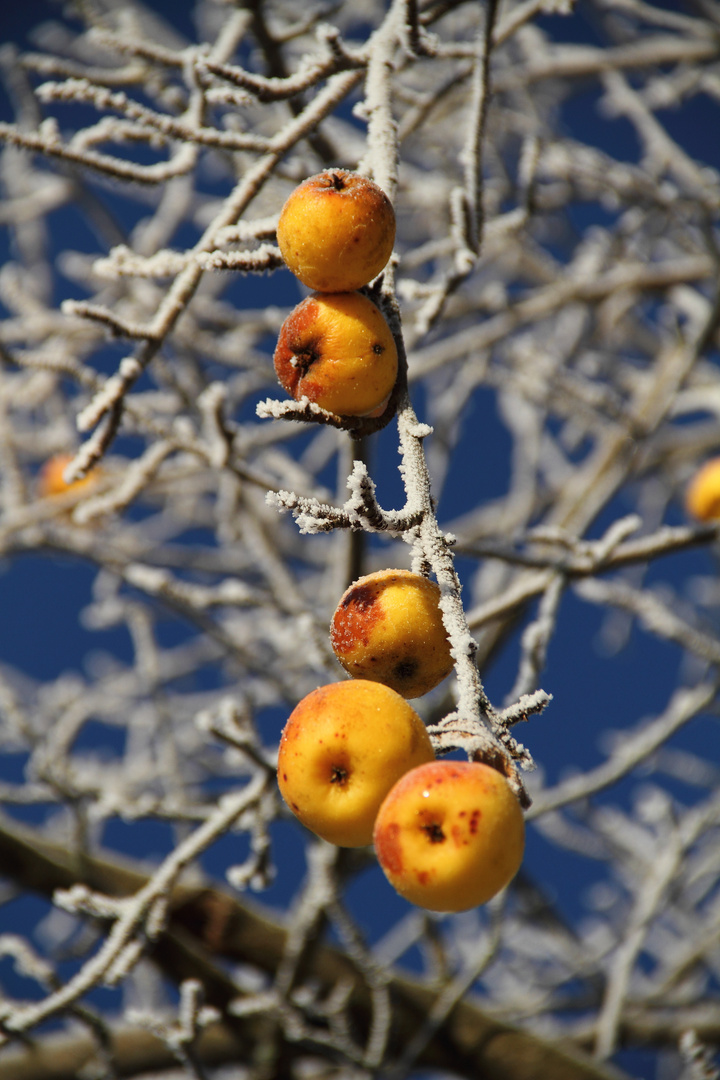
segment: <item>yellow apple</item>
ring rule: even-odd
[[[503,774],[484,764],[471,762],[436,761],[411,769],[393,786],[378,812],[374,832],[375,851],[384,873],[397,892],[416,905],[438,912],[457,912],[485,903],[509,883],[520,867],[524,848],[524,819],[519,803]]]
[[[278,784],[284,800],[302,823],[319,836],[339,846],[355,847],[370,844],[377,810],[393,784],[410,768],[434,759],[433,749],[423,722],[407,702],[393,691],[379,684],[362,680],[353,680],[321,686],[303,698],[290,715],[281,737],[278,756]]]
[[[370,282],[384,268],[392,252],[395,236],[395,217],[392,204],[380,187],[366,177],[341,169],[331,169],[305,180],[292,192],[281,211],[277,231],[278,244],[288,268],[313,291],[342,292],[355,290]]]
[[[707,521],[720,519],[720,457],[716,457],[709,460],[699,469],[690,482],[686,491],[685,500],[686,509],[691,516],[701,521]]]
[[[275,370],[282,387],[296,400],[304,397],[332,413],[350,416],[380,416],[385,409],[396,380],[398,364],[396,345],[387,322],[377,306],[359,292],[316,294],[303,300],[291,313],[282,325],[274,357]]]
[[[407,698],[415,698],[428,692],[452,671],[453,661],[439,606],[440,592],[437,584],[421,575],[406,570],[389,569],[363,576],[347,589],[340,601],[332,619],[330,637],[337,658],[350,675],[383,683]]]

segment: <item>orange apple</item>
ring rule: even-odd
[[[75,455],[69,453],[60,453],[52,457],[42,466],[38,478],[38,493],[40,497],[48,497],[66,494],[71,491],[76,492],[91,488],[97,481],[99,477],[99,472],[97,468],[69,484],[63,478],[64,471]]]
[[[405,570],[387,569],[360,578],[344,592],[332,619],[330,637],[337,658],[350,675],[384,683],[406,698],[415,698],[428,692],[452,671],[453,660],[439,605],[440,591],[436,583],[421,575]]]
[[[316,294],[303,300],[291,313],[282,325],[274,357],[275,370],[282,387],[296,400],[304,397],[335,414],[351,416],[380,416],[385,409],[396,380],[398,364],[396,345],[387,322],[377,306],[359,292]]]
[[[395,216],[391,202],[379,186],[364,176],[341,169],[331,169],[305,180],[290,195],[281,211],[277,231],[278,244],[288,268],[306,285],[315,291],[342,292],[359,289],[379,274],[389,260],[395,240]]]
[[[509,883],[520,867],[524,848],[524,819],[520,805],[504,776],[488,765],[473,762],[436,761],[410,770],[391,788],[377,815],[374,832],[375,851],[384,873],[397,892],[413,903],[433,911],[452,912],[466,910],[488,901]]]
[[[302,823],[319,836],[337,845],[350,847],[363,846],[371,842],[377,810],[393,784],[409,769],[435,757],[424,723],[405,700],[385,686],[362,680],[351,680],[320,687],[303,698],[290,715],[280,740],[277,771],[280,791],[285,801]]]
[[[709,460],[697,471],[687,487],[685,498],[687,513],[701,522],[720,519],[720,457],[716,457]]]

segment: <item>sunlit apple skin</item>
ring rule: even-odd
[[[396,230],[395,215],[391,202],[379,186],[367,178],[341,169],[332,169],[308,178],[292,192],[281,211],[277,231],[278,244],[287,266],[305,285],[316,291],[341,292],[359,289],[377,276],[387,263],[392,253]]]
[[[49,497],[67,494],[71,492],[78,493],[91,488],[96,484],[99,478],[99,470],[95,469],[69,484],[63,478],[64,471],[72,460],[74,455],[69,453],[62,453],[54,456],[44,463],[38,477],[38,493],[40,497]]]
[[[416,905],[438,912],[458,912],[486,903],[511,881],[521,864],[524,847],[524,819],[519,803],[504,776],[491,767],[478,763],[437,761],[408,771],[391,789],[377,815],[374,832],[375,851],[384,873],[397,892]]]
[[[289,717],[280,741],[278,757],[278,784],[285,802],[305,826],[322,838],[339,846],[358,847],[371,843],[376,812],[392,786],[409,768],[434,759],[433,749],[423,722],[407,702],[388,688],[368,681],[352,680],[320,687],[303,698]]]
[[[380,416],[385,409],[396,380],[398,367],[397,349],[387,321],[376,305],[359,292],[344,293],[316,293],[302,301],[290,314],[282,325],[274,357],[275,370],[281,385],[296,401],[303,397],[333,413],[350,416]]]
[[[686,490],[685,499],[686,508],[689,515],[700,521],[720,520],[720,457],[716,457],[706,462],[693,477]]]
[[[339,661],[350,675],[380,682],[390,687],[406,698],[418,697],[430,691],[452,671],[453,661],[439,606],[440,592],[437,584],[421,575],[406,570],[388,569],[362,577],[347,589],[339,603],[332,620],[330,633],[331,643]]]

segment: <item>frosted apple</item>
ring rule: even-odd
[[[410,768],[433,759],[433,749],[423,722],[407,702],[393,691],[379,684],[362,680],[352,680],[323,686],[308,694],[291,713],[280,739],[277,773],[280,791],[285,801],[301,822],[319,836],[340,846],[355,847],[370,844],[377,810],[393,784]]]
[[[351,416],[380,416],[385,409],[396,380],[398,366],[397,349],[388,324],[377,306],[359,292],[314,294],[298,304],[283,323],[274,356],[274,366],[281,385],[296,400],[303,397],[335,414]]]
[[[720,519],[720,457],[716,457],[709,460],[697,471],[687,487],[685,498],[686,509],[691,516],[701,521],[708,521]]]
[[[366,177],[341,169],[331,169],[307,179],[292,192],[281,211],[277,231],[278,244],[287,266],[303,283],[313,290],[331,292],[353,291],[370,282],[384,268],[392,252],[395,236],[395,215],[389,199],[379,186]]]
[[[453,661],[439,606],[440,590],[436,583],[421,575],[400,569],[387,569],[360,578],[346,590],[339,603],[332,620],[330,633],[331,643],[339,661],[350,675],[384,683],[406,698],[415,698],[428,692],[451,672]]]
[[[521,865],[524,847],[524,818],[518,801],[504,776],[489,766],[480,763],[436,761],[410,770],[391,788],[377,815],[374,832],[374,845],[379,862],[386,876],[397,892],[413,903],[433,911],[452,912],[465,910],[487,902],[510,882]]]

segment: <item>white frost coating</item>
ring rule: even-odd
[[[198,406],[201,413],[203,424],[203,433],[207,447],[209,461],[214,468],[221,469],[227,464],[230,454],[230,438],[224,426],[222,412],[223,406],[227,398],[227,388],[224,383],[216,381],[209,384],[198,399]]]
[[[375,494],[375,485],[368,473],[367,468],[363,462],[355,460],[350,474],[347,480],[346,485],[350,493],[350,498],[346,501],[344,508],[350,519],[357,525],[362,525],[364,508],[369,504],[377,505]]]
[[[269,398],[258,403],[256,407],[256,414],[259,418],[268,419],[279,419],[287,414],[287,402]]]
[[[270,506],[274,507],[282,513],[292,509],[298,505],[299,501],[299,497],[294,493],[282,490],[277,492],[267,492],[265,498],[266,503]]]
[[[433,427],[427,424],[419,422],[408,427],[408,433],[417,439],[423,439],[428,437],[433,434]]]
[[[264,268],[270,268],[276,265],[281,258],[279,249],[274,245],[265,242],[253,250],[200,252],[194,259],[203,270],[223,269],[244,272],[259,272]]]
[[[117,402],[130,384],[138,378],[142,369],[134,357],[125,357],[120,363],[117,373],[107,379],[101,391],[97,393],[93,400],[78,414],[76,422],[78,430],[83,432],[95,427],[104,414]]]
[[[470,654],[476,646],[474,639],[469,633],[456,634],[453,635],[453,644],[451,648],[451,654],[456,662],[460,662],[462,659]]]
[[[129,505],[154,478],[161,464],[175,448],[174,443],[170,440],[161,440],[149,446],[142,456],[128,465],[118,483],[102,494],[86,499],[76,507],[72,517],[79,523],[86,523],[105,514],[116,512]],[[98,429],[91,438],[95,438],[102,429]],[[84,446],[89,446],[91,439]]]
[[[266,503],[282,512],[291,511],[298,525],[300,532],[306,534],[314,534],[329,531],[336,525],[338,517],[338,511],[330,505],[321,503],[316,500],[299,497],[295,493],[286,491],[267,492],[265,499]]]
[[[160,593],[166,585],[170,579],[170,575],[166,570],[136,563],[131,563],[126,567],[124,576],[129,583],[149,593]]]
[[[500,715],[500,719],[506,726],[518,721],[527,720],[531,714],[540,713],[550,702],[553,696],[543,690],[539,689],[531,693],[524,694],[515,702],[504,709]]]
[[[126,568],[123,576],[128,583],[151,595],[162,596],[199,611],[226,605],[237,606],[253,602],[253,592],[246,584],[236,579],[226,579],[216,587],[203,585],[179,580],[167,571],[142,564],[133,563]]]
[[[278,419],[298,415],[336,420],[335,414],[310,401],[307,397],[303,396],[295,401],[268,399],[258,403],[256,407],[256,415],[261,418],[267,418]]]
[[[121,360],[119,367],[119,373],[123,380],[127,382],[135,380],[141,375],[142,369],[137,360],[133,357],[126,357]]]
[[[190,255],[169,250],[159,251],[148,257],[137,254],[125,245],[119,245],[112,248],[107,256],[97,259],[93,264],[93,271],[98,277],[110,280],[115,280],[122,277],[160,278],[173,277],[187,266],[191,259]]]
[[[252,220],[243,220],[219,230],[216,237],[218,245],[248,241],[263,235],[273,236],[277,227],[279,215],[274,214],[264,218]]]
[[[73,317],[79,317],[77,310],[77,301],[68,299],[61,302],[60,307],[61,312],[65,315]]]
[[[308,513],[298,513],[295,517],[296,522],[300,533],[309,535],[327,531],[330,526],[324,524],[314,514]]]
[[[67,485],[84,476],[94,464],[100,451],[103,439],[102,427],[98,427],[89,439],[79,447],[73,459],[65,468],[63,472],[63,479]],[[75,513],[80,511],[79,505]]]

